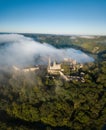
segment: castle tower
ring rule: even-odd
[[[56,61],[54,61],[53,64],[54,68],[56,65]]]
[[[48,69],[50,69],[51,63],[50,57],[49,56],[48,63]]]

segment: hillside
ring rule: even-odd
[[[36,66],[40,68],[35,71],[23,71],[29,68],[23,68],[23,69],[15,67],[15,69],[10,66],[6,66],[4,65],[0,66],[0,129],[3,130],[43,130],[101,130],[106,122],[106,63],[105,58],[106,60],[105,54],[106,48],[105,39],[106,37],[97,37],[93,38],[87,37],[76,37],[64,36],[50,35],[28,34],[24,34],[25,36],[33,38],[35,41],[39,41],[43,43],[46,42],[60,49],[61,48],[74,47],[72,48],[80,49],[92,55],[97,56],[97,60],[93,62],[85,63],[84,62],[83,67],[74,69],[75,65],[64,62],[61,62],[61,70],[68,79],[70,78],[70,80],[66,80],[62,76],[58,74],[56,75],[52,73],[48,73],[48,67],[46,64],[38,66]],[[30,46],[31,46],[31,51],[36,48],[36,46],[32,48],[33,42],[31,43],[32,39],[27,39],[22,36],[22,38],[18,43],[19,49],[18,56],[20,51],[20,46],[29,42],[28,51]],[[11,42],[10,42],[9,46],[6,46],[6,43],[1,44],[1,51],[4,46],[8,47],[10,46]],[[19,44],[21,41],[25,41],[23,44]],[[41,60],[40,55],[37,59]],[[82,80],[78,80],[79,76]],[[17,50],[17,47],[13,49]],[[31,56],[28,58],[31,59]],[[13,62],[13,55],[12,60]]]
[[[98,58],[106,59],[106,36],[85,36],[87,37],[83,36],[70,36],[58,35],[54,35],[38,34],[23,34],[26,36],[32,37],[33,39],[42,43],[44,43],[44,42],[52,45],[56,47],[57,48],[66,48],[71,47],[77,49],[79,49],[87,53],[91,54],[95,56],[98,56]]]

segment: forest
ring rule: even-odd
[[[69,37],[56,36],[34,35],[31,36],[27,34],[25,34],[38,40],[41,42],[47,42],[57,47],[73,47],[80,48],[90,54],[94,55],[96,61],[89,63],[85,63],[81,71],[85,73],[84,77],[85,81],[84,83],[75,81],[66,82],[58,75],[53,78],[51,77],[46,77],[47,71],[45,67],[36,72],[23,73],[19,73],[14,71],[10,68],[0,68],[0,129],[3,130],[102,130],[106,122],[106,45],[104,42],[106,37],[100,37],[99,40],[92,39],[94,40],[80,38],[74,42],[72,41],[76,39],[69,41]],[[92,42],[93,46],[90,47]]]

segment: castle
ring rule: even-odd
[[[49,57],[48,67],[47,68],[47,72],[50,74],[59,74],[60,71],[62,71],[61,66],[61,64],[58,64],[54,61],[52,65],[51,64],[50,58]]]
[[[32,72],[40,69],[38,68],[40,67],[32,67],[21,69],[15,66],[13,66],[13,68],[15,71],[22,72]]]

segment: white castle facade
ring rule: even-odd
[[[62,71],[61,66],[61,64],[57,64],[54,60],[53,65],[51,65],[51,62],[49,57],[49,64],[48,62],[47,72],[51,74],[59,74],[59,71]]]

